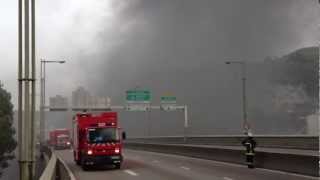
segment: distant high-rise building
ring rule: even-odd
[[[96,96],[92,95],[94,96],[90,96],[88,102],[88,106],[93,107],[104,107],[108,106],[108,97],[104,97]]]
[[[49,99],[49,103],[51,107],[68,107],[68,100],[67,98],[60,95],[56,95],[55,97],[50,97]]]
[[[97,106],[97,102],[99,98],[99,97],[93,95],[89,97],[89,102],[88,102],[90,107],[96,107]]]
[[[82,87],[77,88],[75,91],[72,92],[72,105],[75,107],[84,107],[89,106],[90,99],[90,95],[88,91]]]
[[[96,106],[99,107],[106,107],[110,106],[110,100],[109,99],[111,98],[107,97],[98,97],[96,100]]]
[[[94,95],[90,95],[90,94],[85,88],[81,87],[80,87],[73,91],[72,94],[72,103],[73,107],[105,107],[109,105],[111,101],[109,97],[102,97]]]

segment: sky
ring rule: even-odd
[[[61,0],[53,1],[44,0],[40,1],[36,1],[36,37],[37,69],[37,74],[39,78],[40,59],[53,60],[65,60],[68,62],[64,65],[56,64],[50,64],[47,68],[47,87],[49,95],[61,94],[65,94],[69,93],[83,82],[77,78],[76,68],[83,65],[78,63],[76,54],[86,52],[84,53],[95,52],[93,40],[97,33],[101,31],[102,20],[110,18],[110,22],[113,21],[111,5],[111,1],[101,1],[71,0],[65,1]],[[0,9],[0,15],[3,17],[0,26],[1,39],[0,46],[1,47],[0,54],[1,64],[0,69],[0,78],[6,89],[12,93],[13,99],[13,103],[17,105],[17,77],[18,37],[17,39],[18,25],[17,17],[18,11],[18,1],[5,0],[1,0],[2,5]],[[37,95],[40,95],[38,90]]]
[[[92,61],[107,61],[103,59],[96,60],[90,59],[80,62],[81,55],[93,55],[115,51],[116,47],[136,36],[143,34],[150,36],[157,33],[158,27],[152,21],[169,25],[175,22],[175,18],[189,28],[197,28],[193,25],[210,26],[210,17],[229,20],[233,18],[244,21],[244,26],[238,29],[246,31],[248,26],[252,31],[251,37],[254,41],[256,36],[263,34],[268,29],[256,27],[252,22],[261,17],[273,20],[260,23],[257,26],[272,26],[272,23],[283,24],[282,28],[289,24],[293,29],[288,32],[297,36],[291,37],[280,31],[279,35],[283,37],[266,37],[268,42],[281,38],[281,48],[269,50],[270,56],[280,56],[296,48],[317,44],[318,17],[319,11],[315,0],[306,0],[256,1],[248,0],[240,2],[227,0],[223,2],[219,0],[209,2],[205,0],[199,2],[185,1],[165,1],[159,2],[155,1],[125,0],[118,1],[110,0],[101,1],[97,0],[88,1],[84,0],[58,0],[54,1],[42,0],[37,2],[36,25],[37,41],[37,61],[41,58],[56,60],[61,59],[67,60],[67,64],[61,65],[51,65],[47,68],[48,72],[48,87],[50,95],[62,93],[68,93],[77,86],[86,83],[84,79],[79,78],[78,74],[86,74],[73,70],[83,66],[95,68]],[[0,32],[2,37],[0,54],[1,64],[0,78],[4,85],[13,95],[14,102],[16,101],[17,75],[17,1],[7,0],[0,0],[2,4],[0,14],[2,18]],[[188,27],[188,20],[193,23],[196,17],[208,17],[198,24],[192,24]],[[180,14],[173,9],[178,7],[186,9],[182,12],[189,14]],[[242,41],[240,36],[230,36],[237,42]],[[233,31],[230,23],[224,31]],[[202,11],[198,11],[205,3],[209,5]],[[167,27],[159,33],[164,33],[171,30]],[[221,30],[217,26],[214,30],[220,31],[217,36],[221,36]],[[226,13],[221,12],[229,8],[230,12]],[[236,26],[240,21],[231,21]],[[103,42],[99,40],[98,36],[103,36]],[[259,59],[268,54],[260,54]],[[169,17],[174,15],[179,15],[174,18]],[[217,42],[224,40],[216,38]],[[68,76],[61,76],[67,72]],[[276,28],[271,29],[276,32]]]
[[[180,103],[186,103],[192,100],[186,100],[191,93],[197,94],[202,88],[206,91],[209,101],[221,101],[221,97],[237,98],[237,93],[233,96],[230,90],[238,87],[237,77],[239,73],[236,67],[227,67],[223,65],[225,60],[234,59],[246,60],[252,62],[262,61],[266,57],[280,57],[300,48],[318,45],[319,36],[320,12],[317,0],[198,0],[89,0],[54,0],[36,1],[36,44],[38,73],[40,59],[53,60],[66,60],[67,64],[47,64],[47,88],[48,97],[60,94],[70,96],[72,90],[79,86],[83,86],[93,93],[105,96],[111,96],[116,103],[121,103],[125,90],[138,86],[153,90],[156,98],[165,92],[173,92],[181,99]],[[1,21],[0,26],[1,39],[0,44],[0,78],[6,89],[12,93],[13,103],[17,105],[17,11],[17,1],[7,0],[0,0],[1,5],[0,10]],[[186,80],[191,79],[194,83],[190,83]],[[216,92],[210,95],[209,91]],[[193,86],[197,85],[198,89]]]

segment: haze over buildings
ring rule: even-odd
[[[62,95],[57,95],[54,97],[50,97],[49,102],[50,107],[68,107],[68,101],[67,97],[61,96]]]
[[[58,59],[67,59],[64,65],[47,65],[47,96],[61,95],[69,98],[74,90],[79,93],[79,100],[69,99],[69,105],[81,106],[105,104],[105,97],[110,96],[114,105],[124,105],[124,91],[139,85],[152,91],[153,103],[158,103],[159,97],[165,92],[171,92],[177,96],[178,103],[190,105],[191,132],[195,134],[233,134],[241,133],[241,81],[238,67],[225,65],[225,60],[247,60],[249,65],[248,70],[248,113],[257,133],[275,133],[300,134],[305,132],[299,121],[294,128],[291,118],[287,118],[287,104],[291,109],[296,107],[290,103],[298,104],[305,101],[304,94],[297,94],[298,88],[277,87],[271,90],[262,87],[270,87],[266,81],[268,73],[265,64],[261,63],[267,57],[281,57],[298,49],[318,45],[319,39],[320,10],[318,2],[314,0],[121,0],[58,0],[54,1],[42,0],[37,3],[37,58]],[[0,56],[6,67],[1,69],[0,76],[3,83],[13,95],[13,103],[17,105],[17,28],[17,10],[17,1],[7,1],[2,4],[3,9],[0,13],[4,19],[0,31],[4,34]],[[181,121],[153,111],[148,118],[152,120],[151,132],[159,135],[180,133],[175,130],[181,127]],[[121,113],[127,127],[138,133],[143,132],[138,126],[144,122],[145,114],[136,115]],[[279,108],[278,117],[270,110],[270,106]],[[271,91],[277,91],[275,99],[267,95]],[[287,96],[285,91],[290,91],[294,97]],[[82,89],[75,90],[80,85],[88,90]],[[88,98],[94,94],[101,98]],[[159,127],[162,127],[168,131],[164,132]],[[59,122],[56,120],[49,123]],[[311,108],[300,108],[303,110]]]
[[[72,103],[73,107],[105,107],[109,105],[110,105],[110,98],[108,97],[102,97],[95,95],[93,95],[83,87],[78,87],[77,89],[72,92]]]

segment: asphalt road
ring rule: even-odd
[[[15,159],[9,162],[9,167],[5,169],[4,168],[3,174],[0,178],[0,180],[18,180],[19,178],[19,165],[17,160]]]
[[[9,161],[9,167],[3,170],[3,174],[0,178],[0,180],[18,180],[19,178],[19,163],[17,159],[12,159],[14,160]],[[38,157],[40,156],[37,156],[36,167],[36,171],[35,178],[38,179],[41,175],[45,167],[45,162]],[[17,155],[16,156],[17,158]]]
[[[96,168],[89,171],[84,171],[73,162],[72,152],[69,150],[65,150],[56,152],[66,163],[74,173],[77,179],[78,180],[98,180],[106,179],[129,180],[137,179],[138,180],[312,180],[319,179],[314,177],[309,177],[275,171],[260,169],[249,169],[244,166],[218,162],[187,157],[157,153],[131,150],[126,150],[124,154],[125,158],[122,168],[118,170],[111,169],[107,167],[101,168]]]

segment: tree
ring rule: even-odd
[[[14,138],[15,131],[13,127],[12,128],[13,120],[13,106],[11,102],[11,95],[4,88],[0,81],[0,177],[4,168],[8,167],[8,160],[13,159],[14,157],[13,151],[14,151],[17,145],[17,143]]]

